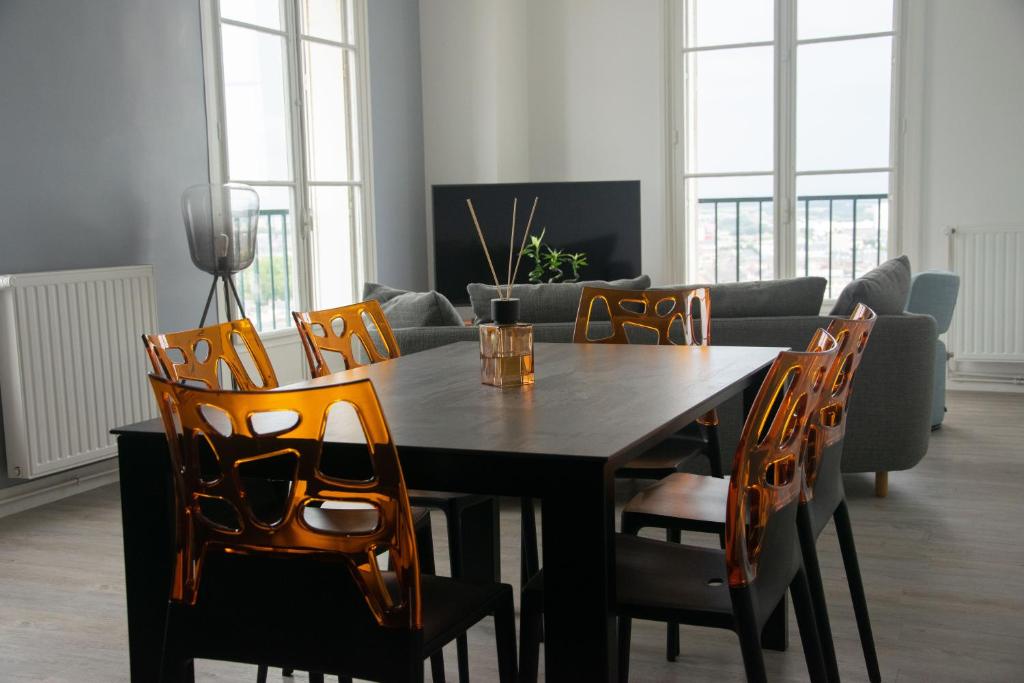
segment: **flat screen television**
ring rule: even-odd
[[[435,288],[457,305],[469,304],[466,285],[472,282],[494,283],[466,204],[466,198],[472,199],[501,283],[506,282],[513,200],[518,197],[516,249],[517,252],[534,197],[539,198],[531,234],[539,236],[546,227],[545,244],[570,252],[586,252],[589,264],[580,271],[580,280],[607,280],[634,277],[641,273],[641,246],[640,181],[618,181],[448,185],[436,185],[432,187]],[[526,283],[532,263],[524,256],[515,282]],[[572,276],[569,267],[563,266],[567,278]]]

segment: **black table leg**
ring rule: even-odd
[[[562,476],[554,476],[549,480],[558,487],[545,492],[542,502],[545,634],[545,678],[551,681],[617,681],[615,604],[614,515],[612,477],[600,466],[588,463],[573,466]]]
[[[162,649],[173,559],[172,553],[171,522],[172,498],[169,457],[164,440],[123,435],[118,438],[118,449],[125,571],[131,681],[138,683],[149,683],[159,679]]]

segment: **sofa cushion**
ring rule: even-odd
[[[512,297],[520,299],[520,318],[522,322],[533,323],[575,322],[583,286],[608,287],[622,289],[644,290],[650,287],[650,278],[646,274],[635,278],[610,281],[587,281],[572,283],[517,284],[512,286]],[[495,286],[481,283],[470,283],[467,288],[475,316],[478,322],[490,322],[490,300],[498,296]]]
[[[375,299],[380,303],[385,316],[392,328],[448,326],[463,326],[464,322],[458,312],[448,299],[437,291],[415,292],[397,289],[380,284],[367,282],[363,291],[363,300]]]
[[[800,277],[799,278],[704,285],[668,285],[666,289],[681,288],[706,287],[710,288],[711,313],[712,319],[727,318],[796,316],[819,315],[827,282],[823,277]]]
[[[879,315],[901,314],[908,299],[911,280],[910,260],[905,255],[888,261],[849,283],[843,290],[829,314],[846,316],[851,314],[856,304],[862,303],[871,308]]]

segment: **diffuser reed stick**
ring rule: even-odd
[[[511,284],[515,281],[525,245],[530,233],[535,211],[539,198],[535,196],[528,220],[525,232],[524,232],[520,248],[514,269],[510,278],[510,284],[509,286],[511,294]]]
[[[516,217],[518,198],[515,196],[513,203],[512,220],[510,236],[509,253],[507,272],[506,298],[511,298],[512,290],[512,264],[516,223]]]
[[[485,240],[471,199],[467,198],[466,202],[472,217],[474,224],[476,230],[482,246],[493,278],[500,298],[509,298],[501,296],[501,287]]]
[[[514,198],[510,239],[510,249],[507,273],[508,278],[503,292],[502,286],[499,280],[474,207],[472,200],[467,197],[466,202],[493,278],[499,299],[507,300],[512,298],[512,287],[516,277],[526,243],[530,233],[535,212],[539,198],[535,196],[521,243],[514,270],[512,265],[515,236],[518,198]]]

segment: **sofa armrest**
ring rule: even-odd
[[[903,314],[879,316],[854,383],[843,450],[843,472],[872,472],[901,470],[913,467],[926,453],[930,434],[934,354],[937,335],[934,318],[924,315]],[[827,327],[831,318],[824,316],[793,316],[772,318],[715,319],[712,328],[712,343],[716,345],[743,345],[784,346],[796,349],[803,348],[816,329]],[[742,408],[740,399],[734,399],[720,408],[722,453],[727,460],[734,452],[742,422]]]
[[[855,380],[849,410],[843,454],[843,470],[847,472],[879,472],[909,469],[918,463],[926,453],[930,439],[935,345],[937,334],[935,319],[926,315],[905,314],[879,317]]]

